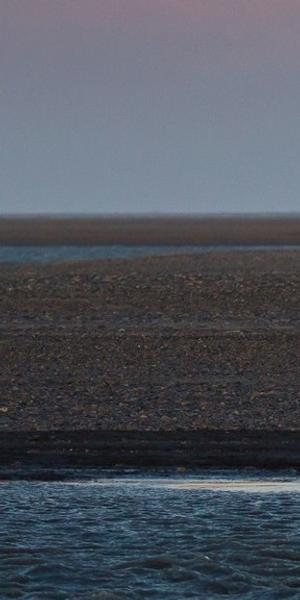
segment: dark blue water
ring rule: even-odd
[[[293,475],[253,477],[240,473],[234,477],[206,474],[198,477],[166,478],[106,478],[60,483],[0,482],[0,591],[0,599],[19,598],[30,600],[73,600],[81,598],[92,600],[137,599],[151,598],[156,600],[193,598],[211,600],[224,598],[250,600],[300,598],[300,479]]]
[[[0,262],[46,262],[72,260],[127,258],[139,257],[152,255],[153,256],[166,254],[183,253],[205,253],[213,251],[233,251],[238,250],[251,251],[255,250],[294,249],[300,250],[300,246],[285,246],[281,245],[275,246],[224,246],[220,245],[216,246],[138,246],[113,245],[106,246],[43,246],[39,247],[33,246],[0,246]]]

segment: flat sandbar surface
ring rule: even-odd
[[[266,252],[213,252],[203,255],[168,256],[128,260],[112,260],[44,265],[0,265],[1,361],[0,388],[0,428],[1,432],[76,431],[128,432],[253,431],[300,431],[300,315],[300,290],[299,285],[300,251],[272,251]]]

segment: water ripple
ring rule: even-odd
[[[150,598],[155,600],[192,598],[214,600],[226,597],[237,600],[300,598],[300,497],[297,478],[283,480],[279,482],[269,481],[235,482],[185,478],[184,480],[100,480],[92,482],[52,483],[8,482],[0,485],[0,578],[1,600],[16,598],[27,600],[115,600],[125,598],[136,600]]]

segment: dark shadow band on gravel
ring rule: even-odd
[[[300,468],[300,431],[216,431],[202,430],[204,431],[174,432],[69,431],[49,432],[2,432],[0,443],[0,479],[13,479],[22,476],[26,478],[51,480],[68,478],[63,469],[116,468],[122,470],[129,468],[151,469],[149,468],[181,468],[190,469],[214,467],[223,468],[240,468],[251,467],[265,469]]]

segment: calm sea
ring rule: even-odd
[[[300,246],[286,246],[280,245],[266,246],[224,246],[220,245],[216,246],[139,246],[111,245],[107,246],[6,246],[0,246],[0,262],[45,262],[71,260],[126,258],[142,257],[143,256],[182,253],[205,253],[213,251],[231,251],[238,250],[251,251],[256,250],[295,249],[300,250]]]
[[[0,483],[0,600],[16,598],[27,600],[90,600],[137,599],[170,600],[194,599],[267,600],[300,598],[300,478],[292,473],[273,474],[241,472],[230,473],[214,472],[199,473],[195,476],[139,476],[128,471],[123,477],[99,474],[87,480],[83,478],[61,483],[14,481]]]

